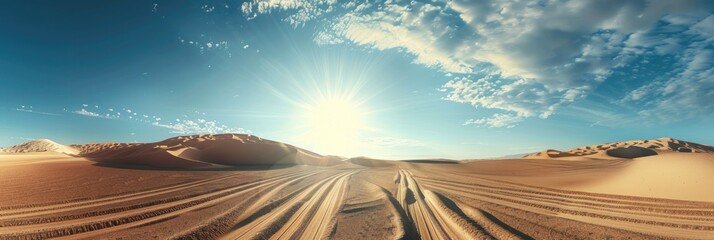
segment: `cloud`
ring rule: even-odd
[[[517,115],[511,114],[502,114],[498,113],[489,118],[471,119],[464,122],[463,125],[487,126],[491,128],[496,128],[505,127],[510,128],[515,127],[515,123],[522,121],[523,117]]]
[[[203,119],[193,120],[185,120],[175,119],[178,121],[171,123],[166,123],[164,124],[157,121],[152,123],[153,126],[161,127],[171,129],[171,133],[186,134],[203,134],[207,133],[209,134],[226,133],[236,133],[251,134],[252,132],[248,130],[241,128],[231,128],[216,121],[207,121]]]
[[[476,107],[481,107],[504,110],[514,113],[514,117],[522,118],[538,116],[542,118],[548,118],[560,105],[574,101],[581,96],[581,92],[587,90],[575,88],[561,91],[549,89],[539,84],[524,79],[512,78],[503,78],[498,75],[485,75],[478,79],[474,80],[464,77],[460,78],[456,78],[443,85],[440,91],[447,92],[445,99],[451,101],[463,103],[468,103]]]
[[[443,8],[431,4],[414,2],[416,4],[406,5],[387,4],[380,10],[371,11],[367,14],[360,12],[354,12],[341,17],[328,29],[320,33],[316,41],[323,44],[330,43],[338,43],[348,41],[358,45],[368,46],[379,50],[392,49],[403,49],[415,56],[415,63],[442,69],[449,72],[467,73],[471,71],[470,65],[474,60],[455,57],[456,51],[463,50],[459,47],[461,39],[475,37],[474,31],[462,25],[453,24],[458,21],[458,16],[445,14]]]
[[[413,147],[426,146],[423,142],[417,140],[411,139],[398,138],[388,137],[374,137],[372,138],[368,138],[362,139],[362,142],[366,144],[381,147]]]
[[[651,106],[639,112],[640,115],[646,117],[653,117],[657,120],[671,121],[673,117],[680,118],[690,118],[703,113],[708,114],[714,113],[714,107],[711,103],[714,98],[714,49],[699,51],[687,51],[681,61],[685,67],[673,77],[664,82],[655,82],[637,89],[629,93],[628,98],[634,101],[642,101]],[[653,99],[642,98],[646,95],[653,96],[658,96]]]
[[[38,111],[32,109],[32,106],[19,106],[21,107],[14,109],[17,111],[29,113],[33,113],[37,114],[53,116],[63,116],[60,114],[52,113],[48,112]]]
[[[204,35],[201,35],[198,39],[192,40],[187,40],[182,37],[178,37],[179,43],[183,45],[191,46],[199,50],[200,54],[205,54],[209,52],[218,51],[222,51],[226,52],[230,49],[228,41],[218,41],[212,40]],[[230,53],[229,54],[230,57]]]
[[[99,114],[95,112],[88,111],[83,108],[83,109],[71,112],[73,113],[84,116],[90,117],[94,117],[108,119],[116,119],[117,117],[107,114],[105,115]]]
[[[135,110],[130,109],[125,107],[121,110],[127,114],[122,116],[120,111],[114,111],[114,108],[107,108],[105,111],[97,106],[97,112],[89,111],[84,108],[71,112],[84,116],[108,119],[115,119],[128,121],[132,121],[157,127],[171,129],[171,133],[186,134],[202,134],[207,133],[211,134],[222,133],[240,133],[251,134],[251,131],[243,128],[237,128],[229,127],[215,120],[208,120],[205,118],[206,112],[194,111],[195,119],[190,119],[189,115],[183,115],[183,119],[177,118],[173,121],[165,122],[162,118],[152,114],[140,113]]]
[[[705,0],[671,1],[562,0],[548,1],[461,0],[443,1],[393,1],[377,2],[347,1],[263,1],[255,0],[242,4],[243,15],[250,19],[265,14],[283,14],[283,20],[298,28],[312,21],[323,25],[315,34],[315,42],[319,44],[352,44],[378,50],[397,49],[414,56],[414,63],[428,66],[458,77],[445,84],[442,89],[447,95],[446,100],[468,103],[476,107],[507,111],[507,114],[492,117],[493,121],[483,119],[484,123],[510,118],[508,127],[519,120],[531,117],[547,118],[563,106],[586,97],[605,81],[627,81],[610,77],[639,57],[647,54],[681,56],[682,50],[689,49],[692,53],[682,57],[690,59],[689,63],[696,64],[694,54],[710,46],[714,25],[712,15],[714,2]],[[679,74],[678,80],[656,83],[648,88],[666,89],[682,88],[683,84],[705,84],[706,70],[699,69],[699,74]],[[642,115],[653,114],[660,109],[674,109],[696,100],[691,97],[668,93],[663,95],[666,99],[653,103],[651,109],[643,109]],[[707,96],[706,88],[699,90],[693,88],[688,91],[677,91],[695,95],[698,101]],[[675,118],[692,117],[688,113]],[[643,93],[644,87],[631,97]],[[670,71],[683,72],[685,67]],[[679,38],[674,36],[683,34],[688,36]]]
[[[714,16],[709,16],[700,20],[680,20],[667,23],[663,26],[676,33],[663,39],[660,32],[656,29],[639,33],[642,36],[628,43],[632,49],[642,51],[653,49],[652,55],[669,55],[678,60],[673,65],[672,69],[668,69],[662,73],[662,77],[639,87],[629,92],[621,102],[625,104],[640,104],[643,109],[637,113],[641,116],[651,121],[662,121],[669,122],[681,119],[691,118],[701,115],[711,115],[714,110],[714,105],[710,104],[714,96],[714,46]],[[674,53],[660,50],[656,47],[675,42]],[[658,42],[647,38],[659,38]],[[688,42],[685,47],[683,42]],[[691,24],[685,26],[679,24]]]

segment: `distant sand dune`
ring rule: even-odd
[[[43,152],[54,152],[75,155],[79,153],[77,149],[57,143],[51,140],[47,139],[36,139],[38,140],[33,140],[17,145],[2,150],[2,152],[13,153]]]
[[[582,156],[600,157],[607,156],[619,158],[636,158],[649,156],[664,152],[682,152],[705,153],[714,153],[714,147],[680,140],[671,138],[660,138],[652,140],[635,140],[623,142],[619,142],[580,147],[563,152],[556,150],[547,150],[540,152],[526,155],[524,158],[562,158],[567,159],[567,157]]]
[[[395,164],[394,162],[364,157],[354,157],[356,158],[351,158],[346,161],[359,165],[369,167],[385,167],[394,166]]]

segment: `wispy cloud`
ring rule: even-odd
[[[24,105],[14,109],[17,111],[29,113],[39,114],[43,115],[56,116],[63,116],[60,114],[47,112],[39,111],[34,110],[32,106],[24,106]]]
[[[111,119],[131,121],[143,124],[148,124],[152,126],[171,129],[171,133],[186,134],[199,134],[208,133],[212,134],[221,133],[244,133],[249,134],[253,132],[243,128],[238,128],[230,127],[215,120],[210,120],[206,119],[206,113],[199,111],[193,111],[194,118],[190,117],[191,114],[183,115],[182,118],[177,118],[173,121],[168,121],[161,117],[147,113],[140,113],[133,109],[125,107],[119,111],[118,108],[102,108],[94,104],[96,110],[89,111],[85,107],[79,110],[71,111],[72,113],[84,116],[106,119]],[[89,106],[87,103],[81,106]]]
[[[73,113],[84,116],[90,117],[94,117],[108,119],[117,119],[117,117],[108,114],[104,115],[89,111],[85,110],[86,109],[82,109],[80,110],[72,111],[72,113]]]
[[[475,119],[470,119],[464,122],[463,125],[487,126],[491,128],[500,128],[502,127],[511,128],[515,127],[515,124],[521,121],[524,118],[517,115],[511,114],[503,114],[497,113],[491,117]]]

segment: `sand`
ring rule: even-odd
[[[78,150],[71,147],[60,144],[48,139],[38,139],[30,141],[17,145],[4,149],[0,152],[11,153],[16,153],[39,152],[53,152],[74,155],[78,154],[79,152]]]
[[[658,153],[677,152],[692,152],[699,153],[714,152],[714,147],[680,140],[671,138],[659,138],[651,140],[636,140],[621,142],[617,142],[580,147],[566,151],[561,151],[550,149],[541,152],[525,155],[524,158],[532,158],[536,159],[551,158],[557,158],[566,160],[570,157],[587,157],[600,159],[609,157],[622,158],[636,158],[657,155]]]
[[[422,161],[387,161],[363,157],[347,159],[323,156],[289,145],[246,135],[203,135],[173,138],[158,143],[69,145],[79,153],[71,155],[50,151],[35,153],[6,153],[0,154],[0,219],[0,239],[51,238],[82,239],[451,239],[714,239],[714,174],[714,153],[708,153],[705,145],[682,144],[694,153],[652,148],[658,154],[633,158],[618,158],[607,154],[607,149],[591,154],[556,157],[496,160],[450,161],[441,159]],[[612,149],[635,145],[620,144]]]
[[[294,165],[301,164],[322,166],[339,165],[342,161],[333,157],[320,156],[307,150],[298,148],[291,145],[260,138],[256,136],[241,134],[226,134],[208,135],[181,136],[154,143],[128,144],[120,144],[112,143],[100,144],[72,145],[77,149],[81,149],[81,156],[105,165],[125,165],[163,169],[229,169],[241,166],[252,165]]]

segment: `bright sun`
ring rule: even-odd
[[[363,119],[364,115],[357,104],[351,102],[346,100],[336,99],[325,99],[307,108],[307,119],[308,131],[306,140],[320,148],[327,153],[337,154],[338,153],[348,153],[358,141],[360,128],[363,128]]]

